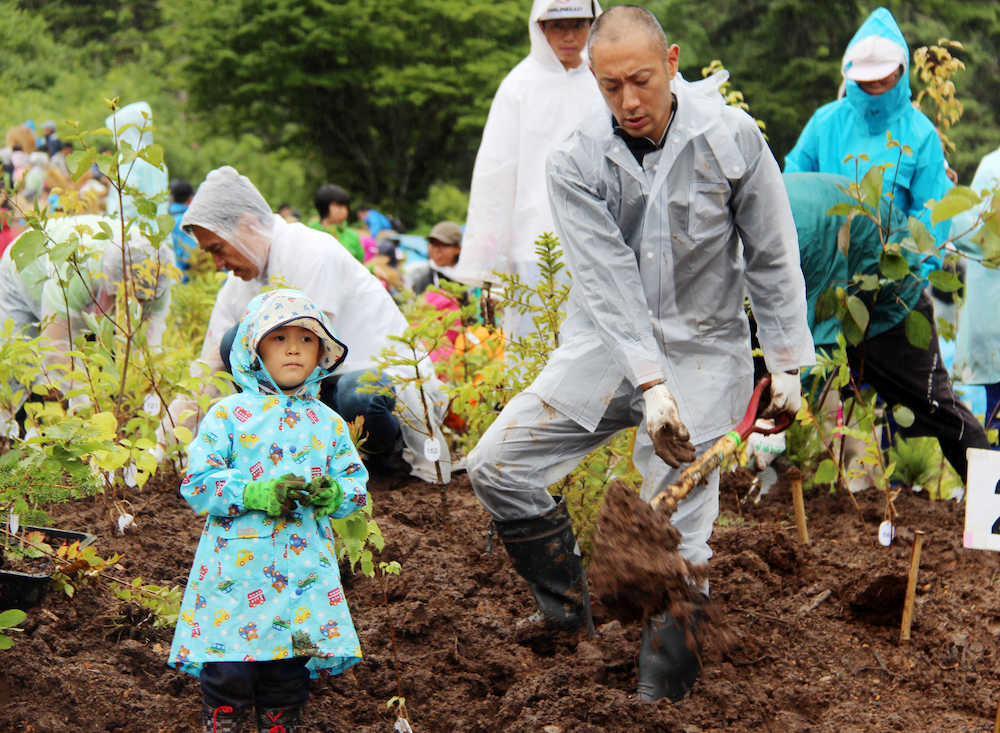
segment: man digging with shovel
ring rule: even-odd
[[[549,156],[547,170],[550,204],[574,279],[560,345],[532,386],[511,400],[468,458],[474,493],[492,516],[517,572],[528,581],[540,611],[520,625],[567,630],[592,627],[586,579],[565,503],[545,488],[564,477],[585,455],[623,429],[639,425],[633,458],[644,479],[640,496],[648,502],[677,480],[680,469],[733,428],[747,406],[753,382],[749,329],[742,302],[748,292],[758,324],[758,335],[772,378],[769,415],[795,414],[800,402],[799,366],[814,362],[794,225],[780,171],[752,118],[726,105],[717,90],[725,76],[690,85],[677,74],[679,47],[669,44],[655,16],[638,6],[613,7],[594,22],[588,43],[591,68],[610,111],[589,119]],[[681,699],[688,693],[701,666],[675,619],[667,612],[652,615],[644,628],[639,659],[639,700]],[[706,483],[695,487],[678,505],[670,520],[680,535],[679,553],[693,565],[704,565],[712,555],[708,542],[718,510],[718,472],[713,470]]]

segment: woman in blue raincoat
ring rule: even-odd
[[[341,672],[361,659],[360,646],[342,590],[331,527],[325,516],[343,517],[367,505],[367,473],[350,438],[346,422],[318,399],[319,383],[343,361],[347,348],[335,338],[325,315],[298,290],[277,290],[258,295],[248,304],[232,348],[233,377],[241,391],[218,402],[200,424],[197,436],[188,448],[189,472],[181,484],[181,494],[206,520],[185,592],[168,664],[201,677],[206,730],[237,729],[248,708],[255,705],[260,729],[269,729],[277,720],[290,732],[308,695],[308,677]],[[303,347],[290,345],[300,336]]]
[[[851,40],[842,60],[842,72],[845,78],[845,97],[824,105],[815,112],[785,160],[785,172],[818,172],[841,174],[853,180],[864,176],[870,167],[888,163],[883,179],[883,194],[893,193],[893,204],[906,215],[918,218],[931,230],[939,244],[943,244],[950,233],[947,220],[931,226],[930,211],[923,205],[929,200],[939,200],[952,185],[946,174],[946,166],[939,136],[932,122],[912,105],[909,78],[909,51],[905,40],[891,13],[886,8],[878,8],[865,21]],[[898,148],[887,148],[887,136],[912,149],[912,156],[901,155]]]

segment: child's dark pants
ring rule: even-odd
[[[237,711],[249,709],[256,705],[258,709],[293,707],[302,707],[308,699],[309,673],[305,666],[308,661],[308,657],[293,657],[288,659],[252,662],[207,662],[203,664],[200,675],[202,694],[206,704],[211,707],[231,706]]]

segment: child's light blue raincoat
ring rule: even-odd
[[[188,451],[190,472],[181,484],[181,493],[197,512],[208,515],[187,584],[168,664],[196,675],[205,661],[262,661],[297,656],[311,657],[307,666],[312,676],[338,673],[361,660],[361,650],[342,589],[329,520],[316,518],[311,507],[299,508],[293,521],[269,518],[263,511],[248,511],[242,503],[246,483],[293,473],[308,479],[324,474],[335,477],[344,491],[344,500],[334,517],[343,517],[367,505],[367,473],[351,440],[346,422],[318,399],[319,384],[341,361],[347,349],[336,340],[324,314],[298,291],[277,290],[254,297],[241,321],[232,350],[233,377],[242,392],[220,400],[203,420]],[[256,353],[256,345],[267,332],[286,324],[303,325],[320,334],[324,350],[319,366],[293,396],[277,390]]]

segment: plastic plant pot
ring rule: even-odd
[[[50,586],[51,573],[26,573],[14,571],[0,570],[0,610],[14,608],[24,609],[38,603]],[[55,548],[62,545],[79,541],[81,548],[91,544],[97,539],[93,534],[83,532],[44,527],[24,526],[22,532],[41,532],[45,537],[45,542]]]

